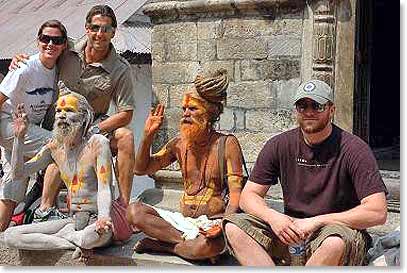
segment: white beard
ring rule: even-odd
[[[58,146],[62,146],[65,144],[70,144],[74,142],[77,135],[83,130],[82,125],[82,123],[78,122],[73,123],[73,122],[66,124],[65,127],[61,127],[57,125],[57,120],[54,125],[53,136],[53,138]]]

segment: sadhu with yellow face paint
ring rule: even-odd
[[[214,130],[214,125],[223,111],[223,107],[227,96],[228,78],[225,70],[221,70],[209,77],[197,76],[193,87],[185,92],[182,102],[183,115],[180,121],[180,135],[171,140],[157,153],[150,156],[150,148],[154,135],[162,124],[164,116],[164,106],[159,104],[146,120],[143,138],[136,156],[135,173],[139,175],[152,174],[177,160],[181,167],[184,186],[184,192],[180,201],[180,208],[181,214],[163,210],[137,202],[131,204],[128,210],[128,220],[152,239],[147,238],[137,243],[135,250],[139,252],[152,251],[170,252],[188,259],[197,260],[215,257],[223,251],[224,243],[220,232],[215,237],[210,231],[216,230],[221,231],[217,220],[207,219],[236,212],[238,208],[243,176],[242,167],[242,154],[237,138],[231,135],[227,136]],[[225,137],[224,162],[225,175],[227,182],[223,184],[221,180],[222,175],[218,160],[218,152],[220,143]],[[230,193],[230,200],[227,204],[221,195],[226,183]]]
[[[13,181],[22,183],[31,174],[53,163],[57,165],[61,173],[61,177],[68,190],[68,205],[70,218],[55,220],[8,228],[4,234],[4,244],[11,248],[24,249],[78,249],[74,253],[79,254],[84,250],[107,245],[114,239],[120,237],[116,232],[123,231],[123,227],[118,227],[115,205],[113,198],[112,175],[112,158],[109,141],[104,135],[90,133],[89,128],[94,116],[93,110],[85,98],[77,94],[73,93],[60,97],[57,102],[54,127],[52,140],[34,157],[26,163],[23,162],[23,144],[28,125],[27,117],[23,105],[19,105],[15,114],[13,125],[15,136],[12,155],[12,173]],[[53,186],[58,188],[59,184]]]

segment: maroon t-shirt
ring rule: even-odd
[[[372,194],[380,192],[387,192],[379,171],[376,160],[368,145],[358,137],[351,134],[334,125],[332,133],[326,140],[318,145],[310,147],[305,143],[301,130],[297,128],[280,134],[270,139],[265,145],[259,155],[250,176],[249,180],[256,183],[266,185],[277,184],[279,179],[282,186],[284,202],[285,213],[291,216],[301,218],[348,210],[360,204],[360,200]]]

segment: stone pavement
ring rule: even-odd
[[[119,265],[138,266],[176,266],[211,265],[210,261],[198,262],[190,262],[178,257],[172,255],[156,254],[140,254],[134,253],[132,249],[135,243],[144,237],[143,233],[133,235],[129,241],[121,245],[115,245],[104,248],[98,248],[87,262],[82,262],[71,259],[72,251],[41,251],[13,250],[0,245],[0,265],[68,265],[72,266],[97,265],[114,266]],[[162,181],[155,184],[157,188],[145,190],[138,199],[144,202],[164,209],[177,210],[179,199],[182,193],[179,181],[179,174],[175,173],[169,174],[164,171],[159,171],[156,176],[156,181]],[[400,177],[393,173],[384,175],[386,184],[390,192],[389,196],[395,205],[389,207],[389,212],[387,221],[385,225],[375,227],[367,230],[374,236],[379,236],[389,232],[400,226],[399,185],[399,181]],[[279,211],[283,211],[283,205],[281,193],[281,188],[277,186],[270,189],[266,200],[270,206]],[[237,261],[228,255],[223,255],[215,265],[238,265]],[[167,181],[160,180],[161,175],[167,177]]]

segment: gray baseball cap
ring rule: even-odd
[[[309,98],[321,104],[325,104],[329,101],[334,102],[334,96],[332,88],[326,83],[322,81],[318,80],[308,80],[300,85],[297,90],[297,92],[294,99],[294,104],[301,99],[305,98]]]

